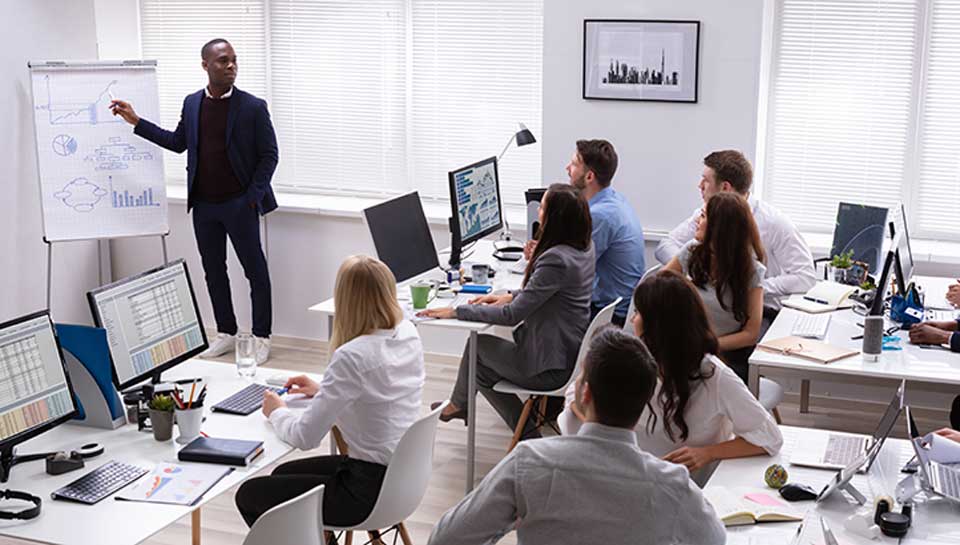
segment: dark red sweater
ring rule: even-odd
[[[197,200],[216,203],[225,201],[243,194],[245,190],[235,174],[228,158],[226,141],[228,113],[231,99],[211,99],[205,96],[201,102],[198,135],[198,155],[197,172],[193,188],[194,196]]]

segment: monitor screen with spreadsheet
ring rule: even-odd
[[[498,175],[497,160],[494,156],[484,160],[448,173],[448,177],[453,217],[457,220],[452,223],[457,230],[455,236],[459,237],[461,245],[468,244],[503,229],[503,224]]]
[[[74,417],[77,412],[70,382],[66,371],[58,338],[48,313],[43,311],[0,324],[0,448],[5,454],[13,452],[11,447]]]
[[[158,383],[160,373],[202,352],[208,346],[206,337],[186,263],[181,259],[89,292],[88,298],[96,325],[106,330],[114,372],[114,381],[119,388],[126,388],[149,378]]]

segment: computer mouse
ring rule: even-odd
[[[816,499],[818,495],[814,489],[804,484],[792,483],[788,483],[779,489],[779,492],[782,497],[788,501],[797,501],[812,500]]]

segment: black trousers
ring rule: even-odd
[[[321,484],[325,485],[323,497],[323,521],[325,525],[343,527],[352,526],[364,521],[373,510],[386,472],[386,466],[379,464],[353,459],[346,456],[321,456],[291,461],[278,466],[270,476],[252,478],[243,483],[236,493],[235,502],[247,525],[251,527],[260,516],[271,508],[297,496]]]
[[[195,236],[215,317],[218,332],[232,335],[237,333],[238,328],[231,296],[231,291],[227,269],[227,255],[226,244],[228,236],[250,284],[252,306],[252,333],[260,338],[270,337],[272,324],[271,287],[267,262],[261,246],[259,217],[257,210],[249,205],[246,197],[242,196],[220,203],[197,202],[192,211]]]

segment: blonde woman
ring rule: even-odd
[[[336,312],[330,346],[334,353],[319,385],[305,376],[292,377],[286,384],[291,394],[301,394],[312,399],[308,409],[300,414],[291,412],[280,397],[270,391],[265,394],[263,411],[281,439],[302,450],[315,449],[336,423],[349,447],[349,456],[320,456],[291,461],[277,467],[270,476],[249,479],[236,493],[236,505],[249,527],[267,510],[320,484],[325,484],[323,503],[323,521],[334,526],[349,526],[363,521],[373,509],[388,463],[402,435],[419,415],[425,375],[422,345],[415,327],[403,318],[397,301],[395,277],[382,262],[368,256],[350,256],[338,270],[334,297]]]

